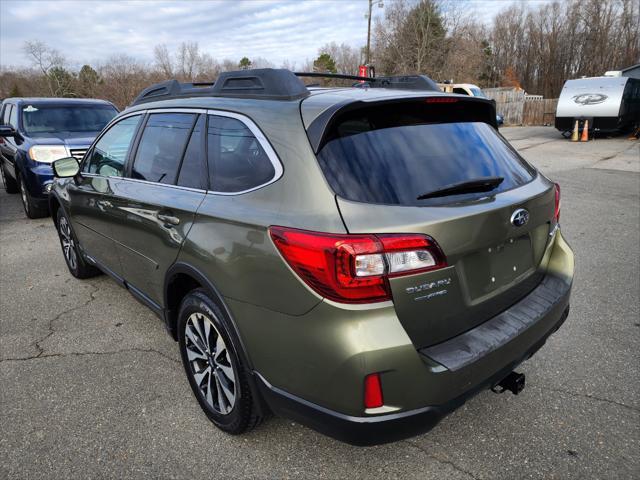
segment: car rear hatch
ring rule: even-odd
[[[323,129],[322,139],[317,144],[318,160],[328,182],[336,194],[337,204],[349,233],[376,233],[425,234],[435,240],[446,257],[446,267],[419,273],[388,278],[397,315],[417,348],[433,345],[465,332],[508,308],[536,287],[544,275],[541,263],[554,222],[556,195],[554,185],[528,165],[494,129],[495,111],[490,102],[439,96],[354,105],[334,113]],[[481,179],[480,185],[468,184]]]

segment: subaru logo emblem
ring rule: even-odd
[[[525,209],[518,209],[513,212],[510,220],[513,225],[517,227],[524,226],[528,222],[529,218],[529,212]]]

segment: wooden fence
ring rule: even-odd
[[[513,88],[493,88],[491,89],[484,89],[485,94],[490,98],[496,100],[496,108],[498,113],[503,115],[505,125],[554,125],[555,113],[558,99],[544,99],[538,95],[527,95],[524,91]]]

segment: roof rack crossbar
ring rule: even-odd
[[[325,78],[346,79],[351,80],[370,81],[374,81],[377,79],[372,77],[367,77],[354,75],[340,74],[317,72],[293,72],[298,77],[308,77]]]
[[[352,75],[327,73],[323,72],[295,72],[294,74],[299,77],[314,77],[336,79],[358,80],[361,83],[352,85],[354,87],[384,88],[408,90],[423,90],[440,92],[441,90],[431,78],[425,75],[406,75],[378,77],[368,77]]]

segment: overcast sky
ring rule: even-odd
[[[318,48],[329,42],[345,43],[358,47],[366,43],[367,22],[364,16],[367,10],[367,0],[276,0],[132,1],[116,0],[54,1],[0,0],[0,66],[25,66],[29,63],[21,51],[26,40],[40,40],[61,52],[74,68],[86,63],[96,64],[104,62],[110,55],[125,53],[146,61],[151,61],[155,44],[166,44],[171,51],[182,41],[197,41],[201,49],[219,60],[229,58],[236,61],[243,57],[264,57],[279,66],[285,58],[300,65],[316,57]],[[512,2],[526,0],[456,0],[466,4],[477,12],[477,18],[489,23],[497,12]],[[385,8],[374,8],[374,15],[382,15]],[[536,4],[549,0],[528,0]]]

